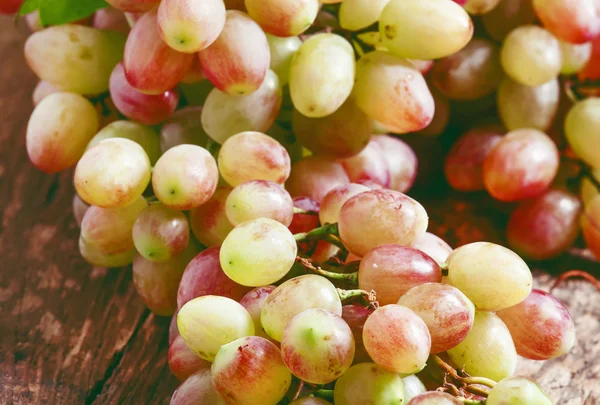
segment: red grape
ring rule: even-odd
[[[346,184],[350,182],[346,173],[340,163],[320,157],[307,157],[293,164],[290,176],[286,184],[287,189],[293,197],[308,197],[320,203],[326,194],[335,187]]]
[[[185,343],[182,337],[178,335],[170,344],[168,354],[168,363],[171,371],[180,381],[184,381],[193,374],[199,371],[199,370],[210,369],[211,365],[210,362],[199,357],[190,350]]]

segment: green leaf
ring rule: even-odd
[[[91,15],[97,10],[109,6],[104,0],[26,0],[19,11],[19,15],[24,15],[39,9],[40,20],[43,25],[58,25],[76,21]]]

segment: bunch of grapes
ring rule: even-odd
[[[580,227],[590,250],[600,257],[600,102],[590,81],[600,78],[600,1],[594,0],[172,0],[107,0],[111,5],[80,21],[46,27],[40,12],[25,15],[33,33],[25,44],[26,61],[41,80],[32,97],[36,106],[27,127],[26,144],[31,163],[49,174],[74,168],[74,214],[80,226],[79,251],[90,264],[105,267],[133,266],[134,285],[147,306],[158,316],[171,316],[169,366],[182,382],[170,404],[295,405],[442,404],[552,404],[536,383],[514,375],[518,356],[542,361],[566,354],[575,345],[575,326],[564,304],[534,286],[530,269],[522,257],[545,260],[566,251],[578,238]],[[502,203],[519,201],[508,223],[508,248],[483,241],[454,248],[428,231],[426,208],[407,194],[417,179],[417,154],[399,135],[412,134],[450,146],[443,169],[450,186],[461,191],[486,190]],[[15,13],[22,1],[3,1],[0,12]],[[581,189],[583,204],[571,191],[574,180]]]

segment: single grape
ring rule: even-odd
[[[262,327],[261,320],[261,315],[264,304],[271,293],[275,290],[276,286],[267,286],[265,287],[258,287],[248,292],[239,302],[248,312],[253,319],[255,330],[255,335],[270,339],[270,338]]]
[[[85,202],[75,193],[73,199],[72,204],[73,214],[77,224],[80,229],[85,214],[90,207],[90,205]]]
[[[189,245],[187,249],[178,255],[173,257],[168,260],[161,262],[150,261],[138,254],[135,258],[133,264],[133,279],[136,290],[150,310],[158,316],[172,316],[178,307],[177,303],[178,289],[183,274],[189,261],[193,258],[197,251],[193,245]]]
[[[581,227],[585,241],[588,247],[596,257],[600,258],[600,196],[595,196],[586,207],[584,213],[581,218]]]
[[[561,74],[566,75],[576,74],[584,68],[591,58],[592,52],[592,42],[587,42],[580,44],[575,44],[559,40],[562,59]]]
[[[286,37],[298,35],[302,33],[310,27],[315,20],[320,6],[318,0],[245,0],[245,5],[251,18],[257,22],[262,27],[265,32],[281,37]]]
[[[186,262],[186,266],[177,292],[177,307],[180,308],[192,299],[204,296],[215,295],[226,297],[237,301],[244,297],[249,289],[238,284],[228,278],[222,269],[219,260],[219,247],[214,247],[205,250]]]
[[[509,246],[516,252],[529,259],[542,260],[554,257],[562,253],[572,246],[579,234],[579,218],[582,211],[582,206],[579,199],[565,191],[551,190],[535,198],[524,201],[513,211],[510,217],[507,230],[507,238]]]
[[[42,80],[40,80],[36,86],[33,92],[32,96],[33,106],[37,106],[43,99],[52,94],[61,92],[61,90],[49,82]]]
[[[533,0],[533,5],[537,16],[546,28],[556,36],[565,41],[573,43],[584,43],[600,35],[600,9],[594,0]]]
[[[431,349],[431,338],[427,326],[421,318],[411,310],[401,305],[391,304],[380,307],[373,312],[364,324],[363,335],[363,343],[369,355],[375,363],[392,372],[410,374],[418,372],[424,368]]]
[[[164,42],[160,35],[156,10],[152,10],[143,15],[134,25],[128,37],[123,58],[123,63],[127,80],[135,89],[148,94],[161,94],[174,88],[184,77],[191,66],[194,55],[177,52]],[[166,1],[163,3],[171,3]]]
[[[502,82],[498,89],[497,96],[498,113],[504,125],[509,131],[521,128],[534,128],[542,131],[546,131],[551,127],[559,106],[560,88],[558,79],[554,78],[545,83],[538,86],[532,86],[520,84],[507,77]]]
[[[272,292],[264,303],[261,315],[261,323],[264,329],[270,337],[278,341],[282,340],[285,328],[294,316],[308,309],[315,308],[319,308],[324,309],[338,316],[342,314],[342,305],[335,286],[328,280],[323,277],[316,275],[303,275],[289,280],[280,285]]]
[[[372,132],[372,124],[369,118],[358,106],[353,97],[349,97],[336,111],[329,115],[319,118],[310,118],[303,115],[295,109],[292,118],[292,130],[301,144],[318,155],[331,158],[346,158],[356,155],[365,148],[371,138]]]
[[[463,49],[441,60],[434,64],[431,75],[432,83],[447,97],[458,100],[472,100],[480,98],[494,92],[500,83],[504,75],[500,62],[500,52],[498,47],[490,40],[475,38],[468,43]]]
[[[227,182],[234,187],[251,180],[266,180],[282,184],[289,178],[291,165],[289,154],[278,141],[260,132],[240,132],[226,140],[219,152],[218,161],[220,173]]]
[[[269,218],[279,222],[288,227],[293,219],[293,202],[291,197],[287,191],[280,185],[276,183],[263,180],[255,180],[243,183],[234,188],[226,199],[225,210],[227,217],[232,225],[236,226],[243,222],[260,218]]]
[[[581,195],[581,199],[586,207],[594,198],[596,196],[600,194],[600,190],[594,185],[590,179],[584,178],[581,183],[581,187],[580,191]],[[591,174],[596,180],[600,182],[600,168],[592,170]]]
[[[364,347],[362,334],[364,328],[364,324],[373,311],[372,309],[366,308],[360,304],[350,304],[342,307],[342,317],[350,328],[354,337],[355,347],[354,364],[365,362],[370,362],[372,361],[367,352],[365,347]]]
[[[577,102],[569,111],[566,117],[564,125],[564,131],[567,139],[574,153],[588,164],[594,168],[600,169],[600,149],[596,147],[600,141],[600,98],[592,97],[585,100]]]
[[[455,347],[448,351],[449,356],[459,369],[463,369],[471,375],[489,378],[496,381],[511,376],[516,368],[518,356],[509,330],[499,317],[491,312],[476,312],[473,327],[466,338]]]
[[[158,94],[145,94],[136,89],[128,82],[124,68],[121,62],[114,69],[110,78],[110,91],[111,97],[117,109],[126,117],[147,125],[155,125],[161,123],[172,115],[178,105],[179,99],[179,93],[177,89],[169,89]]]
[[[349,326],[341,317],[323,309],[315,308],[305,310],[292,318],[286,327],[281,342],[281,351],[283,360],[290,371],[301,380],[315,384],[327,384],[339,378],[352,364],[355,352],[355,345],[353,335]]]
[[[220,263],[226,275],[239,284],[252,287],[269,285],[281,279],[288,273],[295,261],[297,252],[296,242],[292,234],[285,226],[278,222],[267,218],[259,218],[241,223],[232,230],[223,242],[220,253]]]
[[[119,120],[109,124],[100,130],[88,143],[87,150],[106,139],[113,138],[125,138],[138,143],[144,149],[150,160],[151,164],[155,164],[161,153],[159,145],[159,138],[156,132],[150,128],[132,121]]]
[[[194,208],[190,211],[190,223],[193,234],[201,243],[209,247],[220,246],[233,227],[227,218],[225,211],[225,203],[228,196],[232,189],[228,187],[219,187],[215,192],[211,198],[201,206]]]
[[[420,284],[441,282],[442,273],[437,263],[425,253],[413,248],[392,244],[383,244],[367,252],[361,260],[358,274],[359,288],[368,291],[374,290],[377,294],[377,300],[381,305],[396,304],[399,298],[412,288]]]
[[[427,390],[425,386],[421,380],[415,375],[411,375],[403,377],[404,391],[404,400],[408,403],[415,397],[426,392]]]
[[[486,405],[500,405],[508,403],[512,405],[552,405],[552,401],[550,400],[536,383],[523,377],[510,377],[499,382],[490,392],[486,401]]]
[[[497,311],[518,304],[528,296],[532,288],[532,276],[529,267],[517,254],[502,246],[486,242],[475,242],[460,247],[454,250],[448,258],[448,284],[452,285],[462,291],[473,303],[478,311]]]
[[[216,41],[222,32],[226,19],[225,4],[220,0],[204,0],[200,2],[193,0],[162,0],[159,5],[157,19],[158,29],[162,38],[168,46],[177,51],[185,53],[194,53],[205,49]]]
[[[170,149],[161,156],[154,168],[152,175],[152,184],[156,197],[166,206],[174,209],[183,210],[190,209],[201,205],[208,201],[215,192],[219,177],[216,161],[206,149],[195,145],[189,145],[183,144]]]
[[[427,232],[411,244],[411,247],[419,250],[426,254],[436,261],[440,266],[445,263],[453,249],[441,238],[429,232]]]
[[[534,129],[519,129],[510,132],[502,138],[486,157],[483,166],[483,181],[488,192],[495,198],[502,201],[514,201],[537,196],[549,187],[558,172],[559,163],[559,151],[552,139],[542,132]]]
[[[390,169],[382,147],[372,139],[367,146],[359,153],[355,156],[340,160],[351,182],[366,181],[372,181],[385,187],[390,186],[391,176]]]
[[[289,88],[294,107],[304,116],[316,118],[323,117],[333,113],[344,103],[352,91],[355,73],[355,60],[352,45],[345,39],[339,35],[327,33],[320,33],[312,36],[303,43],[293,57],[290,65],[289,78]]]
[[[170,344],[168,354],[168,362],[171,372],[181,381],[185,381],[192,375],[202,370],[206,370],[210,371],[211,363],[199,357],[190,350],[185,343],[182,337],[178,335]]]
[[[511,31],[504,41],[501,52],[501,60],[502,66],[507,75],[517,82],[529,86],[539,86],[557,77],[560,72],[562,64],[560,46],[558,40],[548,31],[538,26],[532,25],[523,25]]]
[[[163,153],[175,146],[183,144],[192,144],[200,146],[205,146],[208,140],[208,136],[204,131],[201,124],[201,118],[202,107],[187,107],[177,111],[162,125],[160,135],[160,152]]]
[[[482,15],[488,13],[496,7],[497,7],[501,0],[467,0],[464,6],[465,10],[470,14],[475,15]]]
[[[306,157],[293,164],[289,179],[286,183],[286,188],[290,193],[292,197],[307,197],[317,202],[322,201],[326,194],[334,188],[338,186],[350,183],[347,175],[342,166],[339,162],[315,156]]]
[[[217,392],[227,399],[227,403],[251,405],[276,405],[285,395],[291,383],[291,374],[282,360],[281,352],[275,344],[264,338],[255,336],[250,336],[238,339],[221,347],[212,366],[212,378]]]
[[[326,194],[321,203],[318,218],[322,224],[332,223],[337,223],[340,211],[344,203],[349,199],[355,195],[370,190],[369,188],[355,183],[351,183],[349,184],[336,187]]]
[[[379,146],[390,172],[390,183],[389,188],[393,190],[405,193],[411,188],[415,180],[417,174],[418,162],[417,156],[409,145],[400,139],[391,136],[383,135],[378,135],[373,137],[373,141]]]
[[[225,25],[218,37],[212,44],[198,53],[202,70],[209,80],[220,90],[231,95],[247,95],[257,90],[264,80],[270,65],[270,51],[266,36],[258,24],[251,19],[246,13],[235,10],[226,11],[227,15]]]
[[[341,4],[339,11],[339,23],[342,28],[352,31],[357,31],[370,26],[378,21],[384,8],[389,2],[391,0],[344,0]]]
[[[80,197],[89,204],[107,208],[123,207],[136,201],[142,194],[150,180],[150,161],[143,148],[137,143],[125,138],[112,138],[103,141],[86,151],[78,163],[75,171],[74,178],[75,187]]]
[[[409,401],[407,405],[458,405],[464,403],[459,400],[448,393],[436,391],[431,391],[420,394]]]
[[[434,115],[432,121],[428,126],[417,132],[418,134],[426,136],[435,137],[440,136],[446,129],[450,120],[451,109],[450,102],[447,97],[442,94],[437,88],[433,87],[430,89],[434,100]]]
[[[535,19],[535,14],[533,9],[532,0],[501,0],[499,4],[492,10],[482,16],[483,25],[488,34],[494,39],[501,42],[512,30],[520,26],[533,23]]]
[[[65,24],[51,27],[31,35],[25,45],[25,55],[28,65],[40,79],[48,82],[64,91],[70,91],[82,94],[96,94],[104,92],[109,89],[109,78],[113,69],[122,58],[124,47],[124,37],[116,33],[73,24]]]
[[[157,262],[162,262],[170,259],[184,251],[188,245],[189,239],[189,227],[187,218],[182,212],[171,209],[161,204],[155,204],[146,208],[139,214],[133,227],[133,241],[138,252],[147,260]]]
[[[227,94],[215,88],[210,93],[206,99],[201,117],[204,130],[212,139],[221,144],[234,135],[246,131],[266,132],[272,126],[280,110],[282,99],[282,93],[281,84],[275,73],[269,70],[259,89],[249,95],[241,96]]]
[[[440,353],[448,350],[456,346],[467,336],[473,325],[475,313],[475,308],[472,302],[458,289],[449,285],[434,283],[428,283],[413,287],[400,297],[397,303],[412,310],[425,322],[431,335],[431,353]]]
[[[130,32],[130,27],[124,14],[121,10],[116,9],[112,7],[107,7],[96,11],[93,16],[92,27],[97,29],[112,31],[126,35]]]
[[[575,343],[575,325],[566,307],[556,298],[542,290],[534,289],[525,300],[515,306],[500,311],[496,314],[504,321],[510,332],[518,354],[523,357],[536,360],[546,360],[566,354],[572,349]]]
[[[591,42],[592,46],[591,55],[589,60],[585,66],[578,74],[579,79],[583,80],[590,79],[594,80],[600,78],[600,65],[598,62],[600,59],[600,36]]]
[[[390,52],[400,57],[418,59],[438,59],[457,52],[467,44],[473,35],[473,24],[466,11],[456,3],[444,0],[391,0],[382,11],[379,21],[379,30],[383,46],[387,48]]]
[[[31,116],[27,127],[26,140],[27,152],[31,161],[36,168],[48,173],[59,172],[75,165],[84,153],[87,144],[97,131],[99,126],[97,113],[93,105],[83,97],[77,94],[60,92],[48,95],[37,105]]]
[[[290,405],[331,405],[331,403],[319,398],[315,397],[304,397],[306,398],[302,398],[295,400],[297,401],[293,401]]]
[[[338,380],[335,385],[334,392],[335,405],[393,404],[403,404],[405,398],[403,381],[400,375],[386,370],[376,364],[367,362],[354,365],[343,375]]]
[[[428,218],[425,209],[415,200],[401,193],[390,190],[371,190],[354,196],[344,203],[340,212],[338,225],[341,239],[349,250],[359,256],[363,256],[370,250],[382,244],[410,245],[425,233],[428,223]]]
[[[127,12],[136,13],[140,13],[145,12],[151,9],[157,5],[160,0],[106,0],[110,5],[120,10]]]
[[[83,238],[79,237],[78,245],[81,256],[89,263],[95,266],[104,267],[121,267],[132,263],[136,253],[135,248],[127,251],[114,254],[108,254],[100,251],[92,245],[86,242]]]
[[[434,113],[434,103],[433,98],[421,73],[408,61],[383,51],[375,51],[363,55],[357,63],[354,90],[354,96],[359,107],[371,118],[378,121],[391,131],[398,133],[404,133],[417,131],[426,127],[431,123]]]
[[[444,168],[446,179],[453,188],[460,191],[476,191],[485,189],[483,178],[483,166],[486,158],[502,138],[504,131],[502,127],[498,125],[484,125],[486,126],[477,127],[460,136],[455,142],[446,157]]]
[[[224,345],[242,337],[254,335],[254,328],[252,320],[245,308],[235,301],[229,298],[218,296],[208,295],[193,299],[182,306],[179,311],[177,323],[179,331],[187,346],[200,357],[209,361],[214,361],[218,351]]]
[[[279,37],[271,34],[267,34],[267,39],[271,56],[270,63],[270,69],[276,73],[279,78],[282,85],[288,84],[289,79],[289,72],[290,66],[293,56],[297,51],[302,43],[301,39],[297,36]]]
[[[222,405],[226,405],[226,403],[220,395],[215,390],[210,369],[203,369],[190,376],[176,389],[171,398],[170,405],[188,405],[201,404]]]

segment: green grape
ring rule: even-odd
[[[301,39],[297,36],[283,37],[267,34],[267,39],[271,55],[270,64],[270,69],[276,73],[282,86],[286,85],[289,80],[289,73],[291,62],[293,57],[300,47],[302,43]]]
[[[290,67],[289,78],[290,93],[294,106],[299,112],[308,117],[323,117],[333,113],[341,106],[351,93],[354,82],[355,70],[355,62],[353,49],[349,42],[339,35],[324,33],[314,35],[303,43],[293,57]]]
[[[287,227],[291,224],[293,216],[293,202],[291,197],[287,191],[280,185],[276,183],[263,180],[254,180],[239,185],[232,190],[227,199],[225,209],[227,217],[232,225],[236,226],[243,222],[259,218],[269,218],[279,222]]]
[[[221,144],[225,142],[229,137],[244,131],[256,131],[263,132],[268,130],[272,125],[279,112],[282,101],[282,91],[280,82],[277,76],[273,71],[269,70],[261,86],[254,92],[246,96],[231,95],[214,88],[206,99],[201,117],[203,129],[212,139]]]
[[[577,103],[571,108],[566,117],[564,127],[566,137],[575,154],[595,169],[600,169],[600,149],[598,146],[600,143],[600,98],[592,97]]]
[[[557,78],[552,79],[545,83],[538,86],[530,86],[521,84],[506,77],[501,83],[497,93],[497,99],[498,113],[505,127],[510,131],[522,128],[533,128],[543,131],[548,130],[551,126],[559,106],[560,88],[559,82]]]
[[[391,0],[384,9],[379,20],[379,29],[383,46],[393,54],[401,57],[415,59],[438,59],[452,54],[458,51],[468,43],[473,34],[473,23],[465,10],[455,2],[444,0]]]
[[[490,392],[486,401],[486,405],[502,405],[506,404],[515,405],[552,405],[552,401],[548,398],[536,383],[523,377],[511,377],[500,381]]]
[[[501,59],[502,67],[509,77],[522,84],[530,86],[538,86],[555,78],[559,75],[562,63],[559,41],[548,31],[538,26],[532,25],[523,25],[511,31],[504,41],[501,52]]]
[[[34,166],[47,173],[52,173],[64,170],[75,165],[84,153],[86,144],[90,141],[98,129],[98,115],[93,105],[83,97],[77,94],[59,92],[47,96],[37,105],[31,116],[27,127],[26,140],[27,153]]]
[[[74,176],[75,187],[80,197],[89,204],[107,208],[123,207],[132,203],[141,196],[150,181],[151,173],[150,161],[143,148],[137,143],[125,138],[111,138],[103,141],[94,147],[87,150],[77,164]]]
[[[341,316],[342,312],[342,305],[335,286],[326,278],[316,275],[303,275],[289,280],[277,287],[269,296],[264,304],[261,315],[261,323],[264,329],[270,337],[280,342],[284,335],[284,330],[293,317],[307,309],[316,308],[324,309],[336,315]]]
[[[501,0],[467,0],[464,6],[465,10],[470,14],[475,15],[480,15],[488,13],[492,10],[499,4]]]
[[[465,339],[455,347],[446,352],[459,369],[463,369],[471,375],[485,377],[497,381],[501,380],[512,375],[516,368],[518,356],[512,338],[508,329],[501,319],[496,314],[489,312],[476,312],[473,327]]]
[[[410,375],[403,378],[404,388],[404,398],[407,403],[411,401],[415,397],[426,392],[427,390],[425,386],[421,380],[415,375]]]
[[[405,403],[404,383],[402,378],[399,374],[388,371],[381,367],[373,363],[361,363],[351,367],[348,371],[337,380],[334,389],[334,400],[336,405],[358,405],[373,404],[400,405]]]
[[[114,254],[128,251],[134,248],[132,234],[132,230],[137,217],[148,205],[143,197],[138,197],[133,203],[123,207],[113,208],[104,208],[93,206],[88,209],[85,214],[81,226],[81,238],[101,252],[108,254]]]
[[[585,67],[591,58],[592,52],[592,43],[588,42],[581,44],[575,44],[559,40],[559,44],[560,46],[562,59],[561,74],[565,75],[569,75],[577,73]]]
[[[143,125],[132,121],[116,121],[111,123],[99,131],[91,140],[87,146],[87,150],[106,139],[113,138],[125,138],[138,143],[145,151],[153,166],[156,162],[161,154],[159,137],[157,133],[149,127]]]
[[[357,31],[367,27],[377,22],[379,19],[384,8],[391,0],[344,0],[341,4],[339,11],[339,23],[342,28],[352,31]]]
[[[589,204],[596,196],[600,194],[600,191],[589,178],[584,178],[581,183],[581,198],[584,204],[585,205]],[[591,174],[596,180],[600,182],[600,168],[596,169],[593,169]]]
[[[82,257],[89,263],[95,266],[106,267],[121,267],[132,263],[136,253],[135,248],[127,251],[114,254],[107,254],[100,251],[92,245],[88,243],[81,237],[79,239],[79,250]]]
[[[295,239],[287,227],[274,220],[266,218],[259,218],[241,223],[231,231],[222,244],[220,254],[220,263],[227,276],[237,283],[246,286],[256,287],[269,285],[281,279],[288,273],[295,261],[297,252],[297,247]]]
[[[517,254],[502,246],[486,242],[475,242],[460,247],[454,250],[447,259],[448,275],[447,282],[461,290],[473,303],[478,311],[497,311],[518,304],[528,296],[532,289],[532,275],[528,266]]]
[[[123,57],[125,41],[124,36],[110,31],[103,31],[81,25],[66,24],[51,27],[33,34],[29,37],[25,45],[25,56],[30,67],[40,79],[44,80],[63,90],[83,94],[95,94],[107,91],[109,87],[109,79],[113,69]]]
[[[177,326],[182,337],[189,348],[200,357],[209,361],[214,361],[218,351],[224,345],[239,338],[254,335],[254,325],[250,316],[243,306],[229,298],[219,296],[207,295],[189,301],[180,308],[177,317]]]

